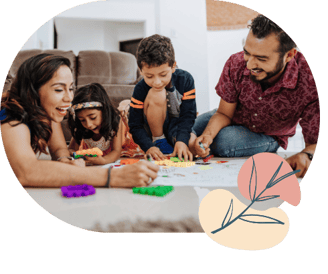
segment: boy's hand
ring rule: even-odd
[[[197,154],[198,155],[203,158],[209,155],[210,151],[209,146],[212,144],[213,140],[210,136],[206,135],[201,135],[195,140],[195,144],[194,147]],[[200,146],[200,144],[201,142],[204,148],[203,150]]]
[[[105,159],[101,156],[92,157],[84,156],[85,157],[85,161],[87,165],[105,165],[106,163]]]
[[[145,154],[145,160],[147,154],[151,156],[154,160],[158,161],[161,160],[165,160],[166,158],[163,153],[162,153],[158,147],[152,146],[154,147],[149,148]]]
[[[176,142],[176,143],[174,147],[174,151],[173,152],[170,156],[174,156],[178,155],[179,160],[180,160],[181,162],[183,157],[185,162],[189,160],[191,161],[193,160],[193,156],[188,147],[186,144],[180,141]]]

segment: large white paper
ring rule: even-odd
[[[246,159],[241,160],[231,160],[225,163],[214,163],[217,161],[213,161],[208,165],[199,165],[197,164],[193,166],[184,168],[176,167],[171,167],[167,169],[162,168],[161,166],[158,176],[152,184],[153,185],[163,185],[182,186],[217,187],[225,186],[232,187],[237,187],[237,180],[239,171]],[[162,177],[167,176],[169,177]]]

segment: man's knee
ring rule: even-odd
[[[213,139],[213,143],[211,145],[211,152],[216,156],[228,157],[232,157],[234,156],[233,152],[238,145],[240,145],[240,139],[235,137],[240,134],[239,133],[239,132],[235,130],[235,128],[231,126],[228,126],[222,129],[221,129],[217,136]]]

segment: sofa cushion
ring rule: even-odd
[[[9,71],[9,74],[13,77],[15,77],[18,70],[20,66],[24,61],[33,56],[42,53],[47,53],[61,56],[65,57],[69,59],[71,63],[71,67],[74,78],[75,78],[76,74],[76,58],[73,52],[73,51],[52,50],[47,50],[43,51],[39,49],[33,49],[31,50],[25,50],[19,51],[15,58]]]
[[[19,68],[24,61],[33,56],[42,53],[46,53],[58,55],[63,56],[69,59],[71,63],[71,67],[74,79],[76,79],[76,58],[73,52],[71,51],[51,50],[47,50],[43,51],[39,49],[33,49],[31,50],[25,50],[19,51],[14,60],[9,70],[5,84],[3,88],[3,92],[4,92],[10,89],[11,84],[16,75]]]
[[[121,52],[110,52],[109,55],[110,55],[111,77],[110,83],[113,84],[118,84],[125,85],[134,84],[134,83],[137,79],[137,75],[138,69],[136,60],[135,56],[129,53]]]
[[[137,79],[137,65],[135,57],[131,53],[117,52],[108,52],[96,50],[87,50],[85,51],[80,51],[78,55],[78,64],[77,83],[78,87],[88,84],[93,83],[98,83],[103,85],[112,84],[123,85],[127,85],[134,84]]]

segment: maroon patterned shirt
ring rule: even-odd
[[[225,101],[229,103],[238,103],[232,120],[232,124],[242,124],[253,132],[266,134],[275,138],[278,142],[280,146],[286,149],[288,144],[288,138],[295,134],[296,127],[298,122],[300,123],[305,142],[311,144],[316,144],[318,139],[320,115],[319,110],[319,103],[317,89],[310,69],[303,55],[298,52],[292,60],[287,65],[283,74],[277,82],[263,92],[260,84],[253,82],[250,78],[250,71],[247,69],[243,51],[231,56],[226,63],[216,88],[217,94]]]

